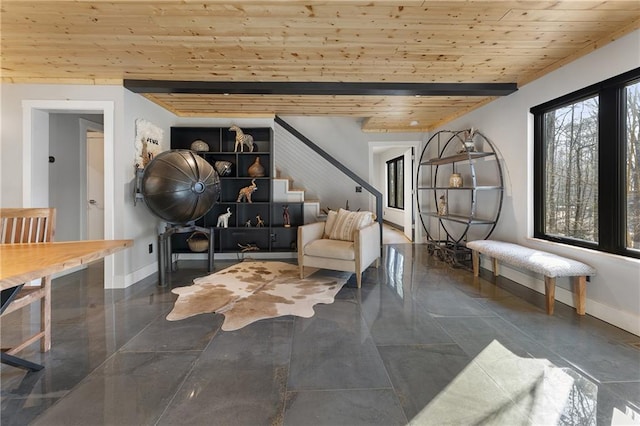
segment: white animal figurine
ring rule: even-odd
[[[244,152],[244,144],[248,147],[249,152],[253,152],[254,149],[253,138],[251,135],[245,134],[242,131],[238,126],[232,125],[229,130],[236,132],[235,144],[234,148],[234,152]]]
[[[219,227],[228,228],[228,224],[229,218],[232,214],[229,207],[228,206],[227,211],[228,212],[218,215],[217,225],[215,226]]]
[[[255,179],[252,179],[251,184],[250,186],[244,187],[240,189],[239,194],[236,202],[241,202],[244,198],[248,203],[252,203],[251,197],[253,192],[257,191],[257,186],[255,183]]]

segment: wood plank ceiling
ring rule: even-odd
[[[3,83],[123,84],[124,80],[158,80],[209,83],[214,82],[293,83],[372,83],[447,83],[515,83],[519,87],[640,27],[640,0],[494,1],[307,1],[117,0],[111,1],[3,0],[1,4],[1,62]],[[365,91],[346,94],[318,94],[186,93],[142,90],[144,96],[180,116],[214,117],[225,116],[323,115],[360,117],[364,131],[426,131],[495,99],[491,96],[443,95],[372,95]]]

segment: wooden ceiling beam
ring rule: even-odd
[[[505,96],[517,91],[517,83],[407,83],[385,82],[286,82],[206,81],[139,80],[124,79],[124,87],[135,93],[146,93],[224,94],[303,95],[353,95],[376,96]]]

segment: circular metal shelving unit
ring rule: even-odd
[[[466,241],[488,238],[495,228],[500,215],[503,199],[503,173],[495,147],[483,134],[472,129],[455,131],[443,130],[436,133],[428,140],[422,151],[416,175],[416,196],[420,220],[427,237],[428,252],[454,266],[468,266],[471,255],[466,246]],[[451,186],[449,178],[452,173],[460,173],[464,186]],[[439,206],[443,198],[447,207],[444,212]]]

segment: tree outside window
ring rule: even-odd
[[[640,250],[640,81],[626,86],[626,138],[627,142],[626,151],[627,166],[626,167],[626,199],[627,203],[626,222],[627,227],[626,240],[626,248],[634,250]]]
[[[640,257],[640,68],[533,108],[535,122],[534,141],[534,236],[545,239],[633,257]]]
[[[598,97],[592,97],[569,105],[552,110],[544,114],[545,169],[544,173],[545,213],[545,234],[578,239],[593,242],[598,242]]]

